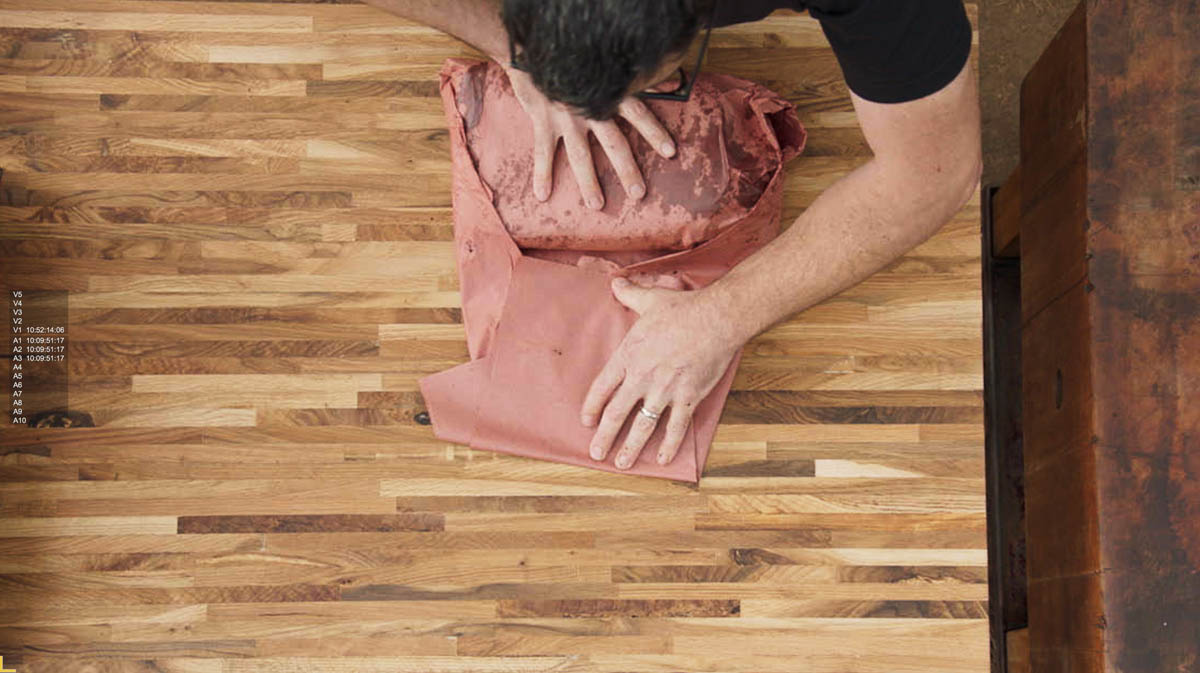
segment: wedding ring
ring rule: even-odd
[[[656,413],[649,410],[644,406],[639,409],[639,413],[653,421],[657,421],[660,417],[660,413]]]

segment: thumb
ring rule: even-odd
[[[657,292],[662,291],[655,288],[646,288],[636,284],[622,277],[617,277],[612,280],[611,286],[614,296],[621,304],[641,315],[650,307],[654,300]]]

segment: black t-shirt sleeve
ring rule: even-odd
[[[849,89],[862,98],[877,103],[895,103],[918,99],[941,89],[959,73],[969,57],[971,42],[971,27],[961,0],[811,0],[807,3],[810,15],[818,20],[833,49]]]

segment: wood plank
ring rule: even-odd
[[[1031,673],[1032,669],[1029,654],[1029,633],[1027,628],[1013,630],[1006,633],[1005,645],[1007,654],[1007,673]]]
[[[1194,114],[1184,113],[1196,98],[1196,83],[1172,64],[1191,58],[1198,33],[1190,17],[1168,12],[1163,21],[1145,23],[1144,9],[1120,2],[1080,3],[1028,77],[1022,89],[1022,266],[1031,272],[1022,281],[1022,314],[1026,323],[1025,432],[1029,534],[1029,624],[1027,654],[1018,661],[1029,670],[1163,670],[1190,666],[1194,661],[1196,583],[1191,562],[1200,549],[1195,525],[1200,493],[1192,487],[1197,470],[1186,447],[1200,416],[1181,402],[1200,364],[1191,345],[1198,333],[1195,272],[1196,159]],[[1152,168],[1165,157],[1174,170],[1165,173]]]
[[[1172,669],[1194,665],[1200,620],[1192,606],[1200,595],[1194,563],[1200,556],[1200,470],[1194,440],[1200,433],[1200,408],[1191,403],[1200,380],[1200,258],[1196,257],[1200,194],[1200,156],[1195,139],[1200,136],[1200,87],[1190,73],[1172,66],[1195,58],[1200,32],[1192,12],[1173,7],[1161,23],[1147,22],[1149,12],[1135,3],[1104,2],[1088,15],[1089,128],[1088,147],[1088,278],[1095,288],[1088,299],[1093,322],[1096,480],[1102,509],[1100,535],[1101,591],[1108,627],[1103,633],[1103,665],[1112,670]],[[1161,156],[1172,168],[1169,172],[1150,169]]]
[[[1021,217],[1021,206],[1022,208],[1020,164],[993,195],[992,206],[993,229],[992,252],[993,256],[1010,258],[1019,256],[1020,249]]]

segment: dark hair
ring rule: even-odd
[[[518,63],[531,77],[535,85],[549,98],[573,107],[590,119],[610,119],[635,78],[655,72],[666,56],[684,50],[698,32],[703,14],[714,0],[503,0],[502,19],[516,50]]]

